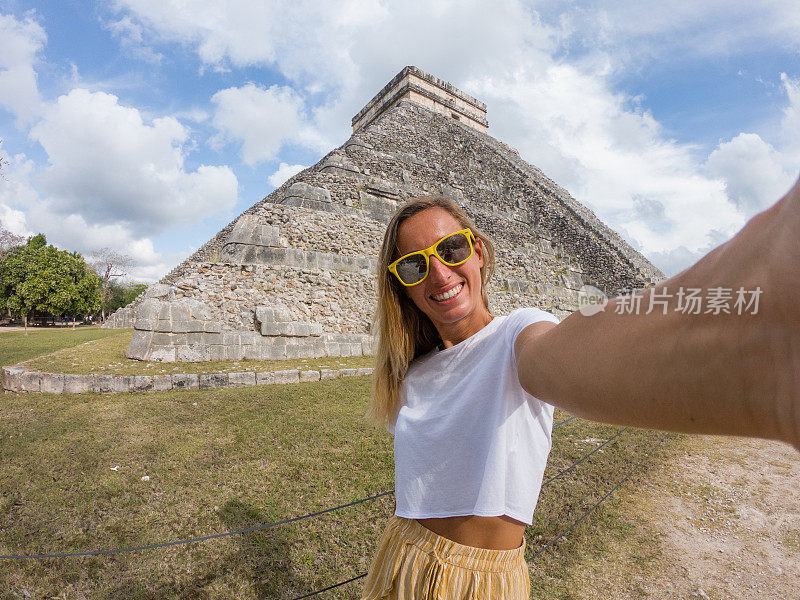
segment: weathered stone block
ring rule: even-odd
[[[205,332],[212,333],[221,333],[221,324],[216,321],[209,321],[204,323],[204,328]]]
[[[364,368],[358,368],[357,371],[356,375],[359,376],[372,375],[374,372],[374,368],[370,367],[366,367]]]
[[[64,384],[63,393],[84,393],[90,391],[92,381],[92,377],[88,375],[72,374],[64,374]]]
[[[172,345],[167,347],[157,347],[152,349],[147,360],[169,363],[175,362],[176,358],[176,349]]]
[[[287,344],[285,352],[286,359],[294,359],[301,358],[301,348],[299,344],[295,342]]]
[[[186,320],[175,320],[173,317],[172,326],[172,331],[175,333],[187,333],[189,330],[189,322]]]
[[[171,377],[172,385],[173,389],[199,389],[199,376],[196,374],[173,374]]]
[[[228,372],[229,384],[231,386],[250,386],[256,384],[256,372]]]
[[[95,374],[90,382],[90,391],[97,393],[109,393],[114,391],[114,376],[109,374]]]
[[[244,347],[244,358],[247,360],[264,360],[264,352],[265,348],[261,345],[248,345]]]
[[[222,345],[212,345],[208,347],[208,353],[210,361],[221,361],[228,360],[227,347]]]
[[[172,377],[169,375],[163,374],[158,375],[153,375],[153,390],[157,391],[161,391],[170,390],[173,388]]]
[[[162,302],[159,306],[158,316],[158,320],[164,320],[169,321],[171,317],[171,308],[170,303],[166,302]]]
[[[320,370],[321,380],[337,379],[341,377],[341,373],[339,370],[325,369],[324,368]]]
[[[172,332],[172,327],[170,320],[159,319],[156,325],[155,330],[157,332]]]
[[[199,362],[207,359],[207,354],[203,352],[204,346],[198,345],[184,345],[180,346],[176,346],[176,359],[180,362]]]
[[[41,385],[41,392],[48,393],[60,394],[64,392],[64,375],[56,373],[45,373],[42,378]]]
[[[10,367],[3,367],[2,371],[3,373],[3,389],[11,391],[21,391],[21,376],[27,370],[23,367],[12,366]]]
[[[126,357],[131,359],[142,360],[147,360],[152,340],[152,332],[146,331],[134,330],[132,338],[126,350]]]
[[[113,382],[113,392],[127,392],[132,391],[134,376],[115,376]]]
[[[170,333],[154,333],[152,336],[152,345],[157,346],[169,346],[173,344],[175,337]]]
[[[274,372],[260,372],[256,374],[256,385],[267,385],[275,383],[274,378]]]
[[[231,346],[227,346],[227,354],[229,360],[242,360],[244,357],[244,350],[243,346],[239,345],[233,345]]]
[[[208,332],[203,334],[203,339],[202,337],[203,342],[207,345],[217,345],[222,344],[223,338],[222,333],[214,332]]]
[[[345,369],[340,369],[341,376],[344,377],[349,377],[356,376],[357,372],[357,369],[353,368],[343,368]]]
[[[321,377],[320,371],[316,370],[301,370],[299,376],[299,380],[302,382],[315,381],[319,381]]]
[[[171,319],[174,326],[177,321],[188,321],[191,317],[191,311],[185,300],[181,300],[170,304]],[[176,331],[173,327],[173,331]]]
[[[281,370],[273,372],[274,378],[274,383],[278,384],[282,384],[295,383],[299,382],[299,369],[293,369],[291,370]]]
[[[291,198],[307,199],[312,201],[329,203],[331,202],[331,198],[329,190],[319,187],[313,186],[303,182],[296,182],[290,186],[285,195],[284,200]]]
[[[256,344],[261,342],[261,336],[258,332],[252,331],[244,331],[240,333],[240,344],[244,346]]]
[[[222,344],[226,346],[237,346],[241,344],[240,332],[222,332]]]
[[[171,286],[164,284],[157,283],[152,285],[147,289],[146,293],[149,298],[161,298],[166,299],[169,297],[171,290]]]
[[[199,375],[199,389],[205,389],[222,388],[230,386],[229,385],[228,373],[213,373],[211,374],[203,374]]]
[[[28,392],[41,392],[41,385],[42,373],[35,371],[26,371],[21,374],[20,382],[21,384],[21,391]]]
[[[186,343],[191,345],[192,344],[204,344],[204,334],[197,332],[193,332],[186,334]]]
[[[309,330],[307,335],[313,336],[317,336],[322,335],[322,325],[319,323],[309,323],[308,326]]]
[[[131,386],[130,391],[136,392],[140,392],[151,391],[153,388],[153,380],[152,376],[140,376],[136,375],[138,376],[133,376],[133,380]]]
[[[268,322],[261,322],[260,330],[261,336],[286,336],[293,335],[292,324],[287,322]]]
[[[187,322],[187,331],[191,333],[199,333],[205,331],[205,323],[201,321],[197,320],[191,320]]]

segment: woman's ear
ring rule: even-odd
[[[477,257],[480,269],[484,267],[483,252],[483,242],[481,238],[476,237],[474,244],[474,251]]]

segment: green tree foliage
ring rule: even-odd
[[[146,284],[120,284],[110,280],[106,285],[106,297],[103,301],[103,311],[107,316],[120,308],[128,305],[139,295],[147,289]]]
[[[29,239],[27,244],[10,249],[0,264],[0,306],[24,317],[35,311],[58,316],[67,315],[83,315],[95,312],[100,308],[99,278],[86,264],[80,254],[61,251],[47,243],[44,235],[40,234]]]

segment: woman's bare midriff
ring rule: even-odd
[[[498,550],[507,550],[519,548],[522,543],[525,524],[505,515],[501,516],[487,517],[471,515],[440,518],[416,519],[420,524],[439,535],[461,544],[474,547]]]

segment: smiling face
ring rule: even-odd
[[[492,318],[482,301],[480,268],[484,266],[482,242],[476,240],[473,254],[466,262],[453,267],[443,264],[435,255],[431,256],[428,276],[420,284],[404,288],[407,295],[422,312],[428,316],[438,331],[446,347],[455,344],[472,335],[488,323]],[[443,237],[464,228],[450,213],[438,206],[421,211],[407,219],[398,227],[397,241],[398,257],[430,246]]]

